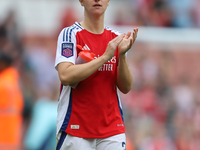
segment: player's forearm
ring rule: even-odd
[[[119,57],[119,61],[117,73],[117,85],[119,89],[122,93],[128,93],[131,89],[132,84],[133,80],[133,78],[128,66],[127,59],[126,61],[126,57],[127,56],[123,55]]]
[[[69,85],[80,82],[81,81],[87,78],[91,75],[99,68],[110,59],[112,58],[115,52],[117,47],[122,40],[124,38],[125,34],[122,34],[118,36],[110,41],[107,46],[106,50],[102,56],[87,63],[78,65],[72,65],[65,67],[63,64],[60,68],[58,64],[58,70],[60,79],[63,85]]]
[[[59,72],[59,76],[62,84],[65,85],[69,85],[80,82],[81,81],[87,78],[91,75],[99,68],[105,63],[108,61],[108,58],[104,56],[102,56],[98,58],[91,61],[87,63],[75,65],[72,65],[66,68],[61,68]]]

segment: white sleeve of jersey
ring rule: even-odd
[[[57,43],[57,48],[55,62],[55,67],[57,71],[57,65],[62,62],[70,62],[74,64],[75,64],[75,61],[77,57],[76,42],[76,34],[74,30],[73,29],[75,28],[71,28],[74,26],[65,28],[60,32]]]

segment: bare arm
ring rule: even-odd
[[[91,75],[100,67],[107,61],[107,58],[102,56],[97,59],[95,59],[87,63],[75,65],[69,62],[63,62],[59,64],[58,63],[58,67],[59,77],[63,85],[69,85],[80,82],[81,81],[85,79]]]
[[[128,66],[127,59],[126,61],[126,57],[127,56],[123,55],[119,57],[119,62],[117,72],[117,85],[120,91],[125,94],[129,92],[131,88],[133,80],[133,78]]]
[[[85,79],[91,75],[99,68],[110,59],[111,59],[114,54],[117,47],[124,37],[124,34],[122,34],[117,37],[109,42],[106,50],[102,56],[89,62],[88,63],[75,65],[69,62],[63,62],[59,64],[58,65],[58,72],[60,80],[63,85],[69,85],[80,82],[81,81]]]
[[[128,66],[125,53],[131,48],[137,36],[138,28],[135,28],[131,37],[131,32],[128,32],[124,39],[122,41],[119,45],[119,63],[117,73],[117,85],[119,89],[122,93],[128,93],[131,89],[132,84],[133,80],[133,78]]]

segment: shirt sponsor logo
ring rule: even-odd
[[[79,129],[79,125],[71,125],[71,129]]]
[[[114,70],[114,66],[112,65],[117,63],[116,56],[113,56],[109,61],[101,66],[98,70],[99,71],[113,71]],[[98,55],[98,57],[99,57],[99,56]],[[96,56],[96,58],[97,58],[97,57]]]
[[[74,55],[72,54],[74,53],[73,50],[73,43],[62,43],[62,55],[68,58]]]

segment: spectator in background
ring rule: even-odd
[[[23,97],[22,92],[19,85],[19,74],[17,70],[11,65],[12,63],[12,58],[11,58],[9,53],[7,54],[1,50],[0,51],[0,149],[3,150],[18,150],[20,149],[21,141],[22,122],[23,116],[22,118],[23,102]]]
[[[196,0],[193,4],[193,6],[192,13],[195,24],[195,27],[198,28],[200,27],[200,9],[199,8],[200,4],[200,0]]]
[[[32,101],[32,96],[34,92],[29,90],[34,85],[30,83],[30,79],[32,77],[28,65],[25,61],[23,43],[22,44],[22,39],[19,34],[19,28],[18,23],[16,19],[16,11],[11,9],[8,13],[5,19],[1,24],[0,31],[0,48],[2,51],[4,53],[11,58],[12,58],[12,63],[11,65],[17,73],[16,72],[17,76],[13,75],[12,74],[13,78],[19,78],[15,80],[20,80],[20,88],[23,99],[23,108],[20,113],[21,117],[23,118],[23,122],[19,123],[23,130],[19,129],[21,130],[17,129],[20,127],[16,127],[19,135],[21,137],[16,137],[20,142],[20,146],[21,146],[20,150],[23,149],[22,141],[24,137],[24,134],[26,131],[27,124],[30,117],[31,111],[31,103],[30,98]],[[27,79],[27,74],[29,74],[28,76],[28,81]],[[24,86],[28,85],[27,86],[27,87]],[[15,90],[15,89],[16,88],[12,89]],[[0,99],[1,101],[1,96]]]
[[[23,100],[23,94],[20,85],[19,80],[20,82],[20,76],[18,71],[15,66],[17,62],[16,59],[19,53],[18,53],[16,44],[13,39],[18,39],[16,38],[12,38],[14,33],[12,26],[13,13],[11,13],[3,24],[0,25],[0,149],[2,150],[6,149],[7,150],[16,150],[21,149],[22,131],[22,124],[23,116],[22,114],[24,105]]]
[[[55,150],[56,146],[56,129],[57,109],[57,98],[58,94],[54,88],[49,88],[48,90],[44,91],[44,90],[37,96],[38,98],[35,103],[33,107],[32,117],[26,134],[24,144],[26,148],[26,150]]]
[[[194,26],[194,22],[192,18],[192,11],[193,7],[192,3],[193,4],[195,0],[183,0],[180,2],[181,1],[171,0],[167,0],[169,1],[165,1],[167,2],[169,7],[171,8],[173,15],[173,26],[176,27],[192,27]]]

